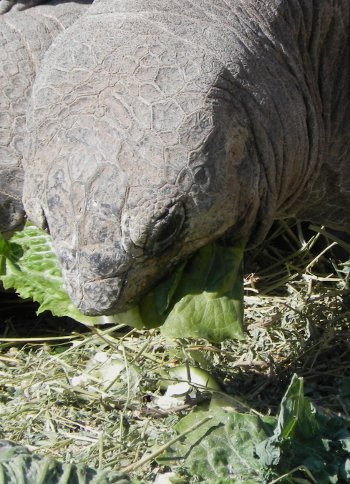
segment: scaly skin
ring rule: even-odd
[[[22,160],[25,148],[26,130],[26,111],[31,92],[31,88],[42,58],[56,36],[63,30],[72,24],[86,9],[88,4],[65,3],[51,2],[46,5],[39,6],[23,12],[12,11],[0,17],[0,35],[1,51],[0,74],[0,207],[0,233],[10,232],[22,224],[24,216],[22,201],[22,189],[23,179]],[[5,7],[1,1],[0,8]]]
[[[349,0],[167,0],[96,0],[87,13],[59,38],[43,62],[34,87],[30,112],[31,150],[26,161],[25,206],[29,216],[39,224],[48,224],[70,294],[76,305],[88,315],[121,311],[132,305],[176,264],[212,240],[245,237],[256,243],[263,238],[275,218],[298,216],[349,230],[350,197],[349,136]]]
[[[24,10],[33,6],[35,6],[42,3],[45,3],[45,0],[0,0],[0,14],[3,14],[8,12],[11,10]]]

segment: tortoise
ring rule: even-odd
[[[350,73],[350,6],[348,0],[191,0],[95,0],[84,15],[57,37],[42,61],[33,86],[28,112],[28,151],[23,160],[25,175],[23,199],[26,213],[36,224],[49,229],[70,296],[81,311],[87,314],[107,314],[123,311],[132,306],[179,263],[213,240],[229,243],[243,237],[255,245],[264,238],[275,219],[294,217],[349,231],[350,197],[349,131]]]
[[[86,9],[91,2],[67,3],[52,1],[45,5],[38,6],[22,12],[13,9],[5,15],[0,16],[0,37],[1,47],[0,80],[1,91],[0,106],[0,232],[9,235],[23,224],[24,218],[24,211],[22,202],[23,176],[22,160],[25,153],[26,135],[26,111],[30,98],[32,85],[43,56],[57,35],[75,21]],[[6,13],[17,2],[2,0],[0,4],[0,13]],[[17,7],[31,6],[38,2],[20,2]]]

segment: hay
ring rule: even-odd
[[[216,378],[225,392],[231,394],[233,404],[242,411],[253,411],[265,414],[274,413],[293,373],[304,376],[307,393],[315,403],[329,411],[348,416],[350,411],[350,346],[348,340],[350,329],[349,266],[346,262],[350,252],[348,244],[323,228],[280,223],[274,227],[265,244],[247,253],[245,289],[245,317],[247,328],[247,340],[242,342],[230,341],[217,346],[204,341],[167,341],[155,330],[144,332],[117,326],[91,332],[79,325],[45,315],[37,319],[33,317],[31,304],[19,302],[7,294],[2,305],[0,349],[0,437],[21,443],[37,453],[67,462],[84,463],[96,468],[134,469],[133,476],[152,483],[158,473],[168,471],[146,457],[175,438],[174,424],[205,395],[189,395],[179,406],[166,409],[158,407],[157,398],[163,393],[158,384],[167,368],[180,364],[200,366]],[[114,364],[116,378],[106,377],[106,364]],[[335,252],[341,246],[343,254]]]

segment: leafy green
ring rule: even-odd
[[[221,341],[227,338],[243,339],[243,280],[242,271],[243,245],[239,242],[236,247],[223,247],[216,244],[211,244],[201,249],[187,262],[183,264],[148,294],[144,297],[139,306],[123,313],[108,317],[91,317],[83,315],[71,302],[64,286],[56,256],[52,248],[50,235],[27,222],[23,231],[15,233],[9,242],[0,237],[0,277],[5,288],[14,288],[22,298],[31,298],[40,304],[38,313],[49,310],[56,316],[68,316],[85,324],[98,324],[106,322],[114,322],[139,328],[143,327],[150,328],[162,325],[164,335],[172,337],[201,337],[213,341]]]
[[[326,415],[318,411],[307,398],[303,397],[303,380],[294,376],[285,396],[282,401],[276,427],[273,435],[265,441],[256,446],[256,450],[263,465],[274,467],[277,473],[283,473],[299,466],[304,466],[309,470],[319,484],[346,482],[350,482],[350,472],[349,468],[350,460],[350,422],[340,417]]]
[[[187,263],[182,266],[146,296],[139,306],[142,319],[146,324],[150,320],[162,325],[161,331],[165,336],[178,338],[189,337],[199,337],[218,342],[229,338],[244,339],[243,322],[243,282],[242,265],[244,249],[242,242],[238,242],[235,247],[224,247],[214,243],[208,245],[198,251]]]
[[[65,289],[56,257],[52,248],[50,236],[45,232],[28,223],[23,230],[15,233],[9,242],[0,236],[0,279],[6,289],[14,288],[21,298],[30,298],[39,303],[38,315],[48,309],[54,316],[67,316],[88,325],[104,322],[102,318],[83,315],[72,303]]]
[[[130,478],[126,474],[118,472],[104,470],[98,471],[84,465],[66,464],[57,461],[53,459],[41,457],[30,453],[26,448],[12,443],[8,441],[0,441],[0,484],[16,484],[20,483],[33,484],[108,484],[116,483],[121,484],[127,484],[131,482]]]
[[[265,423],[259,416],[239,413],[226,408],[225,401],[218,402],[215,398],[210,405],[202,405],[181,420],[175,428],[180,435],[188,428],[208,416],[213,417],[195,431],[173,445],[161,462],[170,464],[171,461],[185,460],[185,464],[194,476],[214,482],[219,478],[229,478],[229,482],[238,484],[250,482],[255,484],[261,482],[262,474],[261,464],[255,454],[255,444],[264,440],[271,432],[268,419]]]
[[[303,394],[303,379],[294,376],[281,404],[277,418],[238,413],[222,400],[219,405],[203,406],[182,419],[175,429],[181,434],[196,422],[207,416],[213,417],[194,432],[174,444],[162,461],[183,460],[186,467],[203,482],[215,482],[220,478],[230,478],[233,483],[262,483],[283,475],[287,476],[285,482],[295,483],[300,482],[317,482],[318,484],[350,482],[350,421],[336,416],[328,416],[317,410]]]

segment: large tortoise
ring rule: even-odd
[[[22,201],[22,190],[23,178],[22,161],[26,139],[26,112],[31,92],[32,85],[43,56],[55,37],[64,29],[71,25],[86,9],[91,2],[87,1],[64,3],[56,1],[22,12],[18,12],[13,9],[10,13],[0,16],[0,37],[1,51],[0,74],[0,212],[0,232],[4,233],[12,231],[22,224],[24,216]],[[15,2],[0,0],[0,13],[6,13]],[[25,6],[31,6],[36,2],[24,2]],[[22,1],[17,7],[24,6]]]
[[[24,160],[25,172],[24,202],[27,215],[39,225],[49,227],[70,295],[77,306],[87,314],[119,312],[136,303],[140,297],[178,263],[212,240],[217,239],[228,241],[243,237],[255,244],[265,236],[274,219],[294,216],[349,231],[350,198],[349,130],[350,74],[350,4],[347,0],[100,0],[95,0],[88,12],[57,38],[42,62],[34,84],[28,116],[30,148]]]

